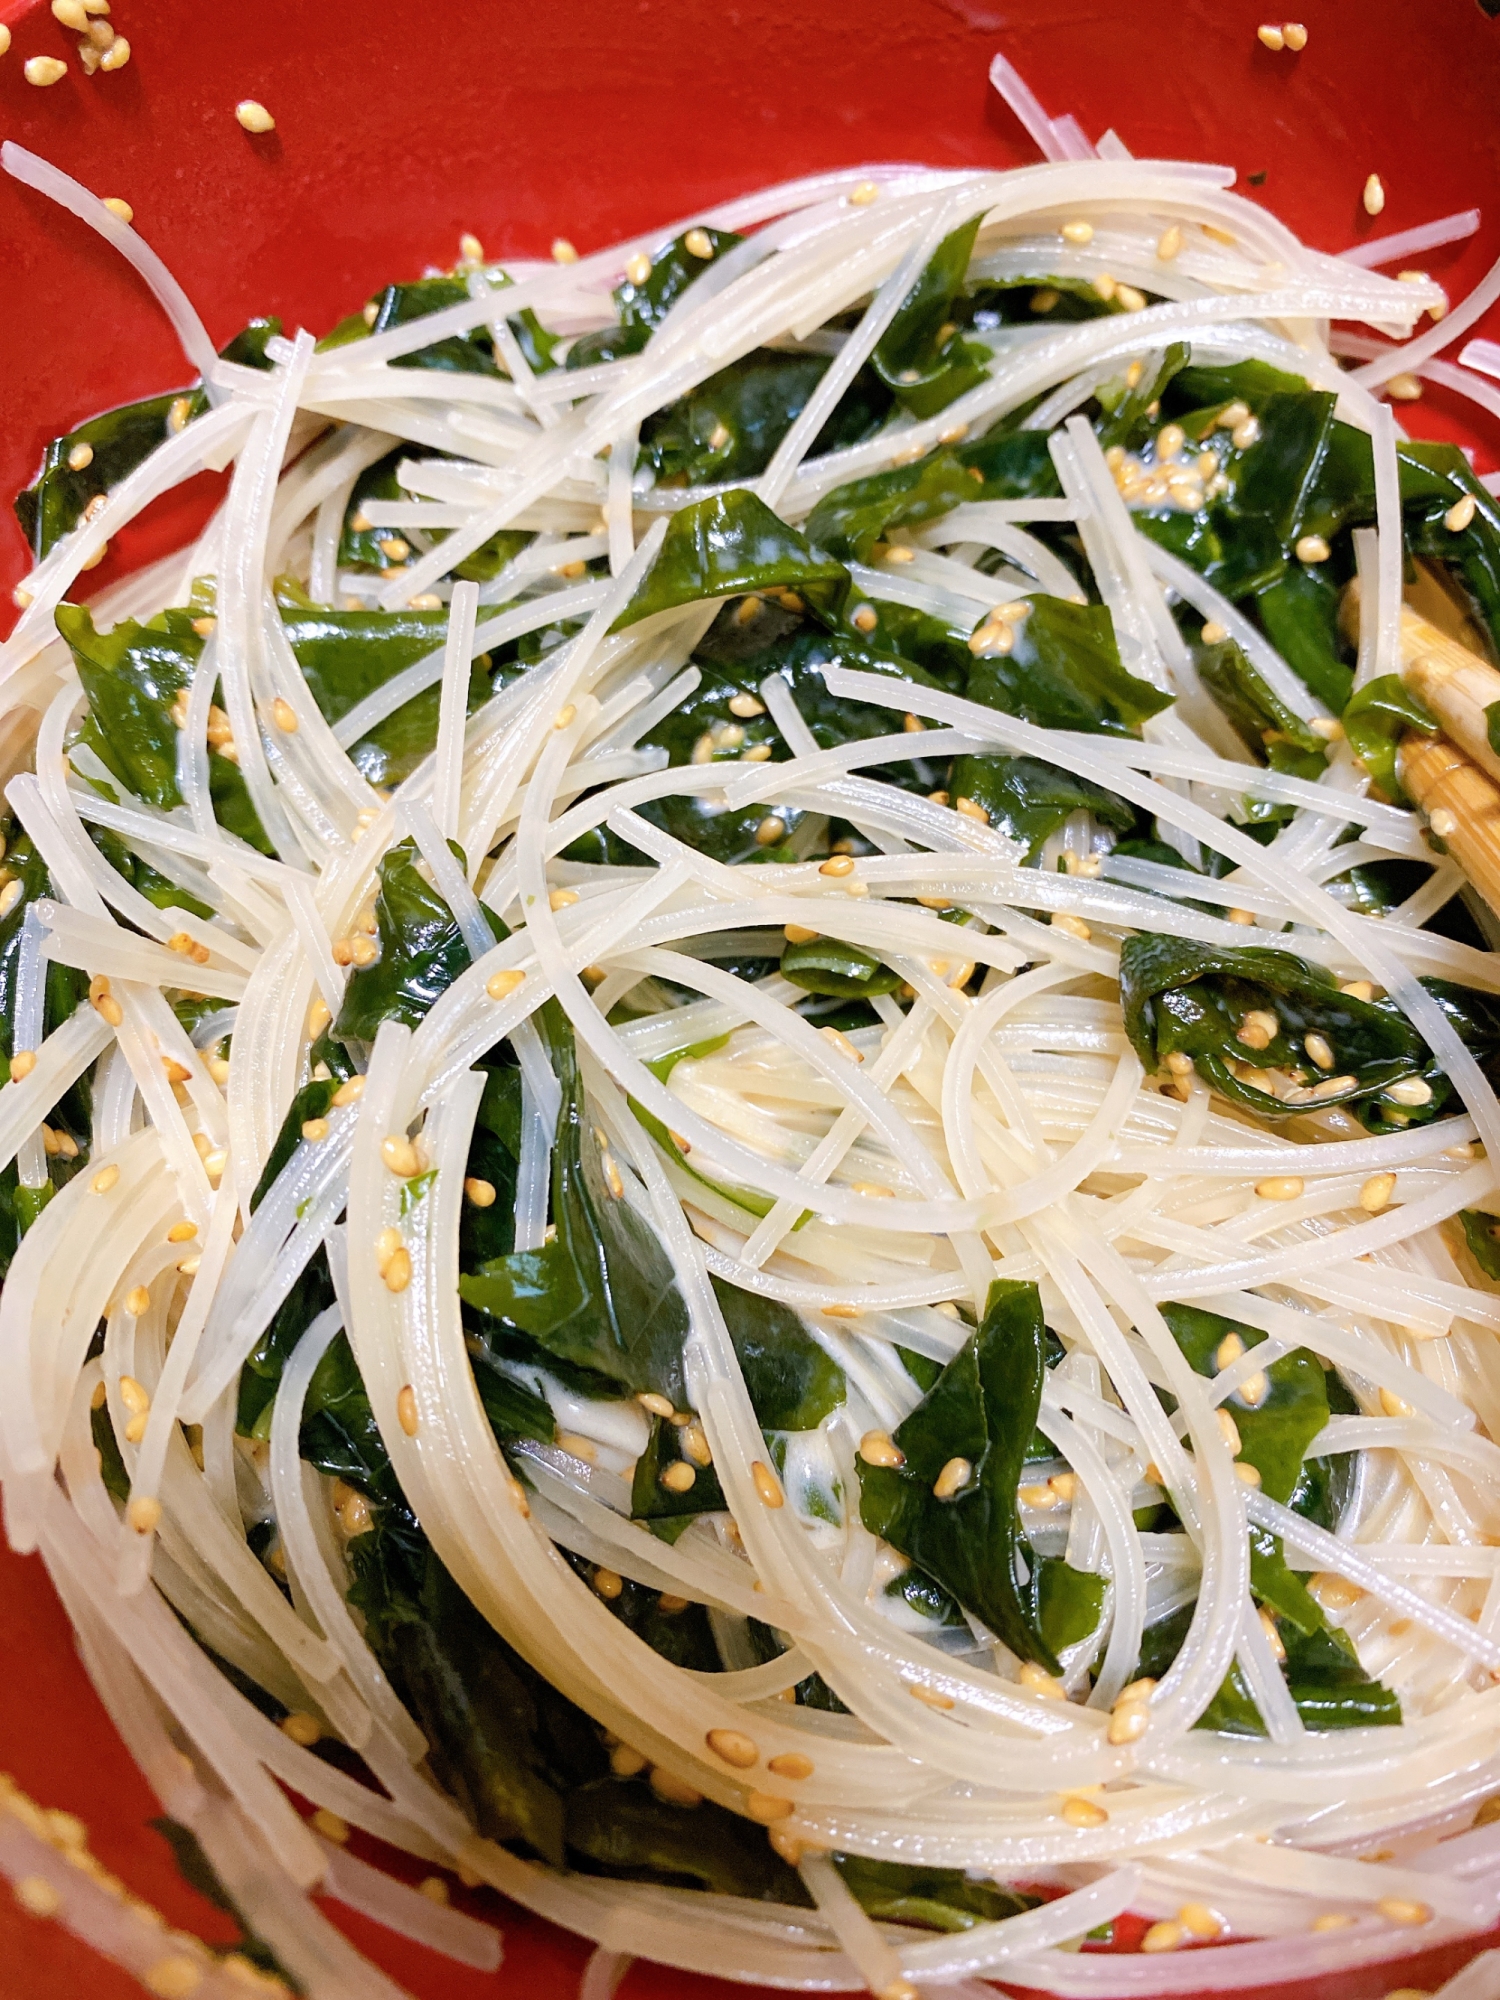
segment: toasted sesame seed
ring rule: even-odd
[[[1073,220],[1062,225],[1060,233],[1067,242],[1079,245],[1087,244],[1092,240],[1094,233],[1093,225],[1085,220]]]
[[[415,1436],[418,1432],[420,1420],[417,1401],[413,1387],[409,1384],[402,1386],[397,1398],[397,1415],[402,1431],[408,1436]]]
[[[909,1694],[925,1705],[943,1711],[950,1711],[956,1706],[953,1698],[937,1690],[920,1683],[905,1683]]]
[[[601,1566],[595,1572],[592,1579],[592,1588],[599,1597],[607,1601],[617,1600],[622,1595],[624,1586],[622,1577],[612,1570]]]
[[[898,1468],[906,1463],[904,1454],[887,1433],[876,1429],[863,1434],[858,1447],[858,1455],[866,1463],[876,1467]]]
[[[1477,510],[1477,503],[1474,495],[1465,493],[1444,516],[1444,526],[1449,532],[1459,533],[1470,526]]]
[[[1144,1735],[1149,1725],[1149,1716],[1144,1701],[1137,1701],[1122,1705],[1123,1696],[1112,1712],[1107,1733],[1109,1743],[1117,1747],[1137,1741]]]
[[[1144,1953],[1158,1953],[1175,1950],[1185,1942],[1188,1935],[1183,1926],[1174,1920],[1157,1921],[1149,1927],[1142,1938],[1139,1949]],[[1280,47],[1279,32],[1278,41],[1273,46]]]
[[[1237,1456],[1242,1448],[1242,1442],[1238,1428],[1230,1412],[1221,1406],[1215,1412],[1217,1423],[1224,1441],[1232,1456]]]
[[[41,88],[49,87],[59,81],[66,74],[67,64],[63,59],[47,56],[37,56],[30,59],[24,64],[23,75],[28,84]]]
[[[51,1917],[60,1908],[62,1899],[59,1891],[47,1878],[39,1875],[19,1877],[13,1884],[13,1893],[18,1904],[30,1914],[40,1917]]]
[[[90,1183],[91,1191],[97,1194],[108,1193],[120,1180],[120,1167],[111,1163],[95,1174]]]
[[[299,727],[299,720],[295,709],[283,697],[277,697],[273,704],[273,717],[277,728],[284,733],[296,733]]]
[[[1239,1481],[1248,1487],[1259,1488],[1261,1484],[1261,1474],[1256,1466],[1240,1459],[1234,1466],[1234,1472]]]
[[[515,969],[509,969],[495,972],[486,983],[486,992],[489,998],[497,1002],[506,999],[522,985],[525,975],[523,971]]]
[[[1311,1033],[1304,1037],[1304,1049],[1308,1057],[1319,1070],[1328,1071],[1334,1067],[1335,1057],[1331,1046],[1325,1037],[1316,1033]]]
[[[1061,1816],[1067,1824],[1080,1829],[1095,1829],[1107,1823],[1110,1815],[1106,1809],[1092,1800],[1082,1796],[1073,1795],[1065,1798],[1061,1808]]]
[[[1183,1076],[1194,1072],[1194,1059],[1184,1051],[1172,1051],[1166,1058],[1165,1066],[1169,1073],[1175,1076]]]
[[[1427,1903],[1408,1898],[1392,1896],[1379,1899],[1375,1905],[1377,1912],[1388,1920],[1399,1925],[1414,1927],[1424,1925],[1432,1919],[1433,1911]]]
[[[707,1437],[700,1423],[693,1421],[682,1427],[679,1433],[679,1444],[684,1455],[701,1468],[707,1468],[713,1463],[712,1454]]]
[[[1291,1201],[1301,1197],[1304,1187],[1303,1178],[1296,1176],[1270,1176],[1256,1183],[1255,1192],[1260,1198],[1270,1201]]]
[[[691,1490],[696,1480],[696,1469],[691,1463],[679,1459],[668,1465],[660,1474],[660,1483],[670,1492],[684,1494]]]
[[[1378,174],[1370,173],[1363,188],[1362,201],[1366,213],[1373,217],[1379,215],[1384,209],[1386,202],[1385,190]]]
[[[318,1143],[327,1137],[330,1127],[327,1119],[319,1117],[304,1121],[301,1127],[301,1138],[310,1143]]]
[[[1054,912],[1050,919],[1051,927],[1061,931],[1081,942],[1089,941],[1092,934],[1089,926],[1081,919],[1074,915],[1064,912]]]
[[[638,287],[644,285],[651,275],[652,265],[649,256],[642,252],[637,252],[628,258],[625,265],[625,275],[632,285]]]
[[[149,1289],[143,1285],[136,1285],[126,1295],[123,1302],[124,1310],[129,1316],[137,1318],[142,1316],[150,1309],[151,1301]]]
[[[134,1532],[143,1535],[151,1534],[160,1523],[163,1510],[159,1500],[149,1495],[136,1495],[127,1503],[126,1516],[128,1524]]]
[[[1264,1403],[1269,1394],[1269,1383],[1267,1375],[1262,1371],[1258,1371],[1245,1379],[1236,1393],[1240,1401],[1247,1407],[1257,1408]]]
[[[1113,298],[1117,288],[1116,281],[1109,273],[1101,273],[1093,281],[1093,288],[1099,297],[1107,301]],[[1053,303],[1057,302],[1054,297]]]
[[[956,1455],[944,1464],[934,1482],[932,1490],[935,1497],[940,1500],[947,1500],[957,1495],[971,1480],[974,1468],[969,1460]]]
[[[694,257],[700,260],[709,259],[713,254],[713,243],[707,232],[699,226],[687,231],[683,239],[684,248]]]
[[[780,1484],[768,1466],[757,1460],[752,1462],[751,1473],[757,1496],[764,1506],[774,1511],[784,1505],[784,1496]]]
[[[465,1196],[471,1206],[482,1209],[488,1208],[494,1205],[497,1195],[494,1184],[483,1178],[473,1176],[465,1178],[463,1185]]]
[[[1146,297],[1138,288],[1123,282],[1117,282],[1114,291],[1114,299],[1128,312],[1137,312],[1143,310],[1146,304]]]
[[[1264,23],[1257,28],[1257,38],[1265,48],[1277,53],[1283,49],[1285,42],[1283,31],[1280,26],[1270,23]]]
[[[1328,561],[1331,552],[1329,542],[1320,534],[1308,534],[1299,538],[1295,545],[1294,552],[1298,560],[1306,564],[1318,564]]]
[[[1383,1172],[1370,1177],[1362,1186],[1359,1196],[1360,1205],[1367,1213],[1376,1214],[1388,1204],[1397,1184],[1397,1175],[1393,1172]]]
[[[1294,52],[1300,52],[1307,44],[1308,32],[1304,24],[1292,22],[1282,23],[1282,31],[1286,47]]]
[[[22,1049],[14,1052],[10,1059],[9,1067],[11,1080],[21,1081],[31,1073],[36,1063],[36,1052],[29,1049]]]
[[[390,1172],[403,1178],[410,1178],[421,1172],[421,1162],[416,1148],[410,1139],[404,1135],[388,1135],[380,1143],[381,1158]]]
[[[1374,987],[1370,982],[1357,980],[1341,984],[1339,988],[1340,994],[1368,1003],[1374,999]]]
[[[551,243],[550,252],[553,261],[561,265],[570,265],[577,262],[579,253],[571,241],[563,237],[558,237]]]
[[[764,713],[764,704],[753,694],[742,692],[732,696],[727,705],[732,714],[743,719],[749,719]]]
[[[1174,222],[1169,225],[1158,240],[1155,254],[1161,261],[1170,261],[1178,256],[1183,244],[1183,234],[1179,225]]]
[[[674,1413],[674,1407],[669,1399],[657,1392],[645,1391],[636,1395],[636,1401],[650,1414],[669,1420]]]
[[[755,833],[755,842],[761,846],[769,846],[779,843],[786,835],[786,824],[779,816],[769,815],[758,824]],[[768,750],[770,746],[762,746]]]
[[[1440,807],[1433,810],[1429,816],[1429,823],[1432,833],[1442,839],[1449,838],[1458,831],[1459,823],[1457,816],[1447,808]]]
[[[1413,402],[1421,399],[1424,392],[1423,383],[1415,374],[1404,372],[1391,377],[1385,384],[1386,393],[1392,401],[1403,402]]]
[[[878,624],[878,615],[871,605],[862,605],[851,615],[851,622],[857,630],[867,634],[875,630]]]
[[[751,1769],[759,1759],[758,1747],[752,1738],[739,1730],[727,1728],[715,1728],[708,1731],[705,1738],[708,1748],[723,1761],[738,1769]]]
[[[829,1024],[818,1030],[819,1035],[826,1041],[845,1059],[857,1063],[864,1062],[864,1054],[838,1029]]]
[[[1430,1102],[1433,1094],[1431,1085],[1419,1077],[1404,1078],[1386,1087],[1383,1094],[1399,1105],[1414,1107],[1424,1106]]]
[[[251,134],[263,135],[275,129],[275,119],[265,106],[256,100],[247,98],[235,105],[235,117],[240,126]]]
[[[813,941],[821,934],[813,928],[789,922],[784,928],[784,935],[788,943],[801,944]]]
[[[389,1291],[394,1294],[402,1293],[409,1285],[412,1273],[412,1265],[409,1251],[403,1246],[396,1249],[385,1262],[380,1272],[383,1281]]]
[[[819,874],[830,877],[846,877],[854,871],[855,863],[852,857],[842,854],[829,855],[819,866]]]
[[[173,1243],[189,1241],[198,1235],[198,1225],[193,1221],[186,1218],[172,1225],[167,1232],[167,1241]]]
[[[747,1815],[758,1823],[768,1826],[793,1814],[795,1808],[793,1800],[753,1790],[747,1795],[744,1808]]]
[[[1261,435],[1261,427],[1257,418],[1251,415],[1235,427],[1231,434],[1231,441],[1236,448],[1242,450],[1248,449],[1258,441]]]
[[[1018,1488],[1017,1498],[1022,1505],[1039,1511],[1048,1511],[1058,1506],[1060,1497],[1049,1483],[1024,1485]]]
[[[848,199],[851,205],[860,206],[870,205],[876,199],[879,191],[876,182],[865,180],[856,184],[849,194]]]
[[[131,47],[126,37],[117,34],[99,56],[98,65],[101,70],[112,72],[122,68],[130,61]]]
[[[1051,1700],[1066,1700],[1066,1692],[1059,1681],[1035,1662],[1023,1662],[1018,1670],[1017,1678],[1020,1685]]]
[[[1323,1912],[1313,1922],[1311,1929],[1317,1933],[1324,1933],[1349,1927],[1355,1922],[1355,1918],[1349,1914],[1341,1912]]]
[[[1407,1418],[1416,1414],[1415,1407],[1387,1387],[1382,1386],[1377,1394],[1382,1412],[1387,1418]]]

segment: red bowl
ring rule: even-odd
[[[501,0],[427,0],[401,16],[269,0],[239,11],[170,0],[115,0],[114,22],[133,48],[126,69],[34,89],[22,79],[28,57],[73,53],[45,4],[0,4],[14,42],[0,62],[0,132],[54,161],[102,195],[123,195],[221,344],[257,311],[321,331],[383,283],[453,259],[466,229],[493,254],[537,255],[561,232],[585,249],[775,179],[870,160],[1011,166],[1036,154],[985,80],[990,57],[1002,46],[1053,115],[1072,111],[1092,138],[1111,125],[1136,154],[1230,161],[1245,192],[1328,251],[1487,201],[1500,183],[1500,25],[1474,0],[1305,0],[1306,51],[1271,54],[1254,38],[1261,11],[1247,0],[1106,0],[1064,9],[1051,0],[919,0],[902,8],[825,0],[795,10],[761,0],[578,0],[564,11]],[[171,332],[134,276],[87,227],[0,177],[0,235],[8,303],[0,311],[0,490],[9,496],[31,481],[50,438],[105,407],[190,379]],[[94,1697],[40,1564],[0,1552],[5,1671],[0,1676],[0,1756],[33,1798],[83,1817],[100,1858],[175,1923],[212,1940],[228,1937],[221,1914],[184,1884],[149,1821],[158,1808]],[[328,1904],[329,1915],[415,1995],[571,1997],[589,1947],[483,1893],[463,1900],[504,1927],[506,1960],[498,1975],[469,1973]],[[0,1994],[7,2000],[138,1995],[136,1982],[8,1901],[0,1909]],[[120,534],[94,587],[185,539],[213,499],[207,477]],[[1376,2000],[1393,1985],[1435,1987],[1472,1953],[1471,1943],[1318,1984],[1316,2000]],[[1409,430],[1471,444],[1481,471],[1500,465],[1500,426],[1434,391],[1400,413]],[[1459,298],[1500,252],[1500,213],[1487,210],[1478,235],[1419,260]],[[622,2000],[708,2000],[746,1990],[639,1964]],[[29,565],[9,508],[0,520],[0,604]],[[274,111],[276,132],[251,138],[232,112],[249,95]],[[1363,214],[1361,188],[1374,170],[1389,196],[1378,224]]]

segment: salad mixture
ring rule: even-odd
[[[1431,365],[1497,286],[1452,311],[1438,284],[1311,251],[1212,166],[1064,156],[1019,172],[847,171],[775,188],[596,254],[498,266],[471,240],[454,269],[388,285],[320,339],[257,319],[221,353],[135,230],[56,170],[8,145],[4,163],[116,242],[171,312],[197,380],[59,437],[16,509],[36,556],[0,666],[9,769],[0,916],[0,1467],[11,1540],[44,1555],[99,1691],[194,1862],[241,1915],[243,1981],[313,1995],[396,1993],[309,1900],[321,1888],[479,1964],[490,1932],[349,1853],[349,1829],[596,1939],[587,1993],[607,1994],[626,1954],[788,1988],[1145,1994],[1310,1977],[1481,1931],[1500,1913],[1500,1104],[1500,968],[1472,825],[1440,799],[1492,785],[1482,689],[1500,650],[1500,503],[1457,448],[1407,438],[1383,389]],[[120,525],[198,471],[232,466],[225,499],[197,543],[87,603],[88,573]],[[1469,737],[1433,660],[1466,660]]]

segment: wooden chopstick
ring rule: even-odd
[[[1500,782],[1500,757],[1490,746],[1486,709],[1500,701],[1500,671],[1403,604],[1400,635],[1402,681],[1439,720],[1447,737],[1479,768]]]
[[[1403,786],[1428,817],[1429,825],[1492,909],[1500,913],[1500,786],[1448,738],[1408,731],[1401,741],[1397,766]]]

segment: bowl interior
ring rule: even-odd
[[[1200,0],[1134,0],[1072,10],[1044,0],[911,0],[897,9],[826,0],[799,11],[761,0],[583,0],[566,11],[492,0],[363,15],[277,0],[236,12],[170,0],[117,0],[113,18],[133,50],[125,70],[36,89],[21,74],[30,55],[71,55],[70,40],[43,4],[0,5],[14,42],[0,64],[0,134],[45,155],[102,195],[122,195],[221,345],[256,312],[321,331],[387,281],[452,261],[467,229],[493,254],[541,255],[559,233],[586,249],[754,186],[831,166],[878,160],[1004,166],[1032,163],[1035,149],[985,83],[989,58],[1003,46],[1053,116],[1072,111],[1092,138],[1112,126],[1136,155],[1226,161],[1239,171],[1236,186],[1328,251],[1487,202],[1500,180],[1500,26],[1473,0],[1369,0],[1361,9],[1311,0],[1306,51],[1272,55],[1255,40],[1256,10]],[[47,440],[92,413],[191,379],[169,329],[138,281],[88,229],[13,181],[0,177],[0,487],[7,499],[33,478]],[[3,1762],[36,1799],[81,1815],[101,1858],[174,1921],[210,1939],[230,1936],[221,1914],[183,1884],[149,1822],[156,1804],[94,1698],[40,1564],[4,1551],[0,1568],[9,1642],[0,1695]],[[497,1976],[466,1972],[329,1905],[347,1931],[415,1995],[572,1995],[588,1947],[506,1908],[506,1962]],[[141,1991],[56,1928],[21,1915],[7,1897],[0,1909],[1,1984],[12,2000],[86,1991],[104,2000]],[[185,539],[214,501],[208,475],[123,534],[90,581],[94,588]],[[1481,471],[1500,465],[1500,424],[1434,392],[1399,414],[1412,432],[1470,443]],[[1318,1986],[1318,2000],[1370,2000],[1393,1984],[1435,1986],[1466,1954],[1451,1951]],[[1420,260],[1458,299],[1500,252],[1500,209],[1486,211],[1478,234]],[[642,1965],[631,1974],[624,2000],[706,2000],[731,1988]],[[7,503],[0,518],[0,630],[28,555]],[[276,132],[253,139],[234,122],[233,104],[249,95],[272,108]],[[1375,170],[1389,195],[1378,222],[1364,215],[1360,190]]]

